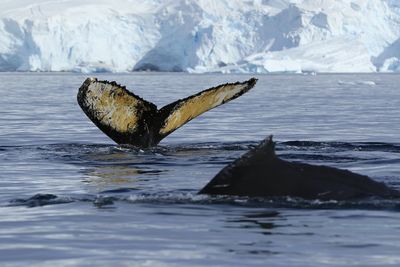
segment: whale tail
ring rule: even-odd
[[[202,91],[196,94],[183,99],[178,100],[159,109],[154,104],[143,99],[127,90],[126,87],[120,85],[114,82],[100,81],[95,78],[87,78],[79,89],[77,97],[77,101],[84,112],[93,122],[95,125],[118,144],[128,144],[140,147],[148,147],[156,145],[164,138],[174,131],[194,118],[211,109],[228,102],[240,96],[250,90],[256,84],[257,79],[253,78],[245,82],[227,83]]]

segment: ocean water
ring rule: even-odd
[[[192,121],[163,140],[157,148],[142,150],[118,146],[93,125],[80,109],[76,101],[76,92],[87,75],[64,73],[0,73],[0,266],[286,266],[400,266],[400,200],[367,199],[360,201],[335,202],[308,201],[286,197],[272,199],[204,196],[196,194],[220,169],[272,133],[277,144],[277,154],[284,159],[333,166],[359,172],[400,190],[400,74],[256,75],[259,80],[255,88],[240,98],[206,113]],[[194,75],[178,73],[135,73],[131,74],[97,74],[98,79],[115,80],[142,97],[160,106],[220,83],[242,81],[252,76],[248,75]]]

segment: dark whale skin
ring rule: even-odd
[[[369,197],[396,198],[400,198],[400,192],[372,179],[367,176],[332,167],[285,161],[277,157],[275,153],[275,145],[271,136],[259,144],[259,145],[225,167],[199,192],[199,194],[220,195],[231,195],[257,197],[270,197],[283,196],[300,197],[306,199],[333,200],[347,200],[360,199]]]

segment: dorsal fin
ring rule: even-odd
[[[77,99],[79,104],[87,116],[107,135],[112,139],[119,144],[128,144],[140,147],[148,147],[156,145],[164,138],[175,130],[194,118],[205,112],[240,96],[252,88],[255,84],[257,80],[253,78],[245,82],[228,83],[214,87],[180,100],[174,102],[158,110],[154,104],[145,100],[130,92],[124,87],[114,82],[100,81],[95,78],[87,78],[79,89]]]
[[[240,169],[247,168],[253,168],[257,166],[262,166],[266,164],[266,162],[274,162],[277,158],[275,152],[275,143],[273,142],[272,135],[270,135],[261,142],[255,147],[250,150],[237,159],[225,166],[204,188],[199,191],[199,194],[207,194],[211,192],[218,194],[218,192],[224,192],[225,189],[231,186],[232,182],[232,174],[240,171]]]
[[[276,157],[275,148],[275,143],[273,140],[273,135],[271,135],[269,136],[259,143],[259,145],[252,150],[250,152],[254,155],[272,158],[274,158]]]
[[[250,160],[254,163],[259,162],[257,161],[264,162],[266,161],[264,160],[272,160],[277,158],[276,154],[275,153],[275,143],[273,140],[273,136],[271,135],[267,137],[262,141],[255,147],[241,156],[240,158],[239,158],[230,164],[236,166],[243,165],[241,164],[247,165],[249,160]]]

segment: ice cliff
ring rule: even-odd
[[[0,5],[0,71],[62,71],[95,72],[100,71],[123,72],[143,70],[205,72],[384,72],[400,71],[400,0],[182,0],[8,0],[1,0]]]

